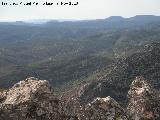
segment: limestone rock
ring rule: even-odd
[[[160,101],[158,93],[152,87],[144,78],[140,76],[141,77],[136,77],[136,78],[132,83],[130,89],[128,93],[129,102],[127,110],[129,114],[133,120],[159,120],[160,118]]]
[[[6,91],[0,91],[0,120],[160,120],[160,96],[158,92],[152,88],[152,86],[142,77],[137,77],[132,83],[130,89],[128,93],[129,103],[127,109],[127,113],[113,98],[109,97],[100,98],[100,97],[96,98],[91,102],[82,104],[78,97],[83,93],[85,89],[89,85],[82,86],[79,92],[74,96],[70,96],[65,99],[59,99],[54,95],[53,90],[49,85],[48,81],[44,80],[39,80],[36,78],[30,77],[25,80],[21,81],[13,86],[13,87]]]
[[[39,80],[35,78],[31,77],[32,78],[28,78],[25,80],[21,81],[13,86],[12,88],[8,90],[5,97],[3,97],[3,101],[1,101],[0,106],[0,119],[3,120],[49,120],[59,118],[58,107],[59,102],[57,98],[53,95],[53,92],[49,84],[46,80]]]
[[[124,110],[114,99],[110,97],[105,97],[107,98],[97,98],[92,102],[87,105],[85,111],[85,116],[86,120],[128,120]]]

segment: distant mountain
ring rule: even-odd
[[[124,21],[126,19],[120,16],[112,16],[108,18],[106,18],[106,21],[112,22],[119,21]]]
[[[31,25],[40,24],[45,24],[49,25],[53,24],[64,25],[64,26],[68,25],[68,24],[77,26],[78,25],[80,27],[79,25],[88,25],[86,24],[90,25],[90,24],[94,26],[97,25],[105,25],[106,28],[109,24],[109,23],[114,22],[114,24],[117,22],[118,23],[121,22],[126,22],[124,23],[132,25],[135,24],[133,25],[139,24],[143,24],[143,25],[147,23],[160,21],[160,16],[148,15],[136,15],[136,16],[128,18],[124,18],[120,16],[111,16],[105,19],[85,20],[80,20],[64,19],[53,19],[55,20],[49,19],[38,19],[28,20],[13,22],[0,22],[0,26],[2,24],[18,25],[22,25],[26,24],[30,25],[33,24]],[[130,23],[128,22],[132,22],[132,24]],[[114,26],[115,26],[115,25],[112,25]],[[117,25],[119,24],[116,24]]]
[[[35,19],[31,20],[24,20],[23,22],[27,23],[38,24],[44,24],[48,22],[49,21],[51,20],[49,19]],[[55,19],[55,21],[56,21],[56,20]]]
[[[142,22],[149,21],[147,22],[152,21],[159,21],[160,20],[160,16],[148,15],[136,15],[136,16],[129,18],[128,19],[132,21],[144,21]]]
[[[28,25],[30,24],[25,23],[22,21],[18,21],[14,22],[0,22],[0,25],[21,25],[19,26],[24,25]]]

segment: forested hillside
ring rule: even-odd
[[[159,75],[157,71],[159,68],[157,64],[159,65],[158,61],[151,64],[152,59],[158,59],[159,61],[157,46],[156,50],[157,53],[143,52],[145,46],[154,43],[155,46],[160,40],[160,17],[156,16],[137,16],[130,18],[124,18],[116,16],[102,20],[94,20],[84,21],[66,22],[50,21],[44,24],[35,24],[19,22],[11,23],[0,23],[0,88],[7,88],[28,76],[32,76],[49,80],[52,85],[57,89],[61,91],[67,90],[73,87],[92,81],[96,81],[101,76],[105,76],[114,68],[110,66],[116,63],[129,65],[130,66],[124,69],[120,67],[117,72],[111,72],[110,77],[106,78],[107,83],[109,78],[116,84],[104,88],[110,90],[112,95],[121,102],[122,100],[126,100],[122,94],[129,89],[129,85],[134,75],[132,74],[138,75],[143,74],[147,79],[151,79],[157,88],[159,88]],[[148,61],[143,62],[142,56]],[[151,66],[148,67],[142,64],[148,64]],[[101,92],[102,96],[107,94]],[[86,98],[87,102],[91,98]],[[112,87],[114,87],[114,91],[112,91]],[[88,93],[84,93],[86,97]]]

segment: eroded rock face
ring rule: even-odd
[[[114,99],[108,96],[109,97],[103,98],[97,98],[92,102],[87,105],[85,109],[85,118],[82,119],[85,119],[86,117],[86,120],[128,120],[124,110]]]
[[[136,77],[136,78],[132,83],[130,89],[128,93],[129,102],[127,110],[129,115],[131,116],[131,119],[136,120],[159,120],[160,118],[160,101],[159,96],[157,91],[152,88],[152,87],[144,78],[140,76],[141,77]]]
[[[86,86],[82,87],[79,92],[75,96],[71,96],[63,101],[63,99],[60,100],[55,97],[52,89],[49,84],[46,80],[39,80],[35,78],[31,77],[25,80],[21,81],[15,85],[7,91],[0,92],[0,120],[160,120],[160,96],[157,91],[153,89],[151,85],[142,77],[138,77],[132,82],[131,87],[128,93],[129,103],[127,109],[127,114],[126,110],[121,107],[113,98],[109,97],[100,98],[100,97],[96,98],[91,102],[87,104],[83,104],[79,101],[79,97],[83,91]]]
[[[49,84],[46,80],[39,80],[35,78],[31,77],[32,78],[28,78],[25,80],[21,81],[13,86],[3,97],[3,99],[0,104],[0,119],[5,120],[48,120],[53,119],[60,118],[59,115],[58,109],[59,100],[55,97],[51,88]]]

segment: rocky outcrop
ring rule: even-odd
[[[131,117],[131,119],[136,120],[159,120],[160,118],[160,97],[156,91],[152,87],[144,78],[140,76],[141,77],[136,77],[136,78],[132,83],[130,89],[128,93],[129,103],[127,109],[128,113]]]
[[[1,95],[0,112],[0,119],[3,120],[49,120],[53,118],[57,119],[60,118],[58,110],[59,109],[58,104],[59,104],[59,100],[55,97],[51,88],[49,84],[46,80],[40,80],[31,77],[16,84],[10,89],[8,91],[4,96],[4,92],[2,97],[2,95]]]
[[[125,110],[112,98],[109,96],[105,98],[97,98],[92,102],[87,105],[85,109],[85,117],[82,119],[86,118],[88,120],[128,120],[126,113],[125,115]]]
[[[125,109],[122,108],[114,99],[109,96],[108,97],[102,98],[97,98],[95,99],[91,102],[85,105],[79,104],[81,103],[77,101],[79,100],[73,99],[73,101],[71,101],[65,106],[63,106],[63,111],[65,108],[65,114],[68,116],[74,116],[75,120],[129,120],[127,114],[125,113]]]
[[[117,103],[114,99],[109,96],[100,98],[99,96],[92,101],[87,104],[82,104],[77,96],[81,96],[86,86],[81,87],[80,91],[75,96],[71,96],[65,99],[58,99],[54,94],[52,89],[49,84],[46,80],[39,80],[35,78],[31,77],[25,80],[21,81],[8,90],[0,92],[0,120],[160,120],[160,96],[157,91],[153,89],[151,85],[142,77],[138,77],[132,82],[131,87],[128,93],[129,102],[127,110],[121,107],[119,103]]]

